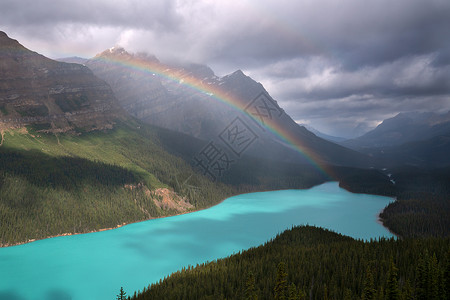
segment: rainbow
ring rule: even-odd
[[[159,76],[177,83],[209,96],[217,101],[225,104],[240,113],[244,112],[247,103],[221,89],[220,86],[207,84],[197,77],[191,76],[177,69],[172,68],[157,61],[153,61],[137,58],[130,59],[124,57],[123,59],[111,56],[97,55],[94,59],[114,64],[115,65],[128,68],[153,76]],[[332,173],[316,154],[305,146],[299,138],[278,123],[273,119],[268,120],[264,120],[264,127],[272,134],[276,136],[289,145],[296,151],[302,155],[308,162],[322,173],[328,179],[333,178]],[[261,125],[260,119],[248,114],[251,117]]]

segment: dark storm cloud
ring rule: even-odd
[[[450,94],[450,65],[438,67],[434,65],[435,55],[427,55],[429,56],[408,57],[386,64],[375,67],[367,67],[363,69],[347,71],[343,70],[334,70],[330,72],[321,74],[317,71],[315,77],[310,74],[311,76],[294,77],[288,80],[288,76],[278,82],[277,88],[280,88],[280,95],[285,99],[294,99],[303,98],[313,100],[324,100],[332,98],[342,98],[354,95],[370,94],[383,97],[438,95],[446,95]]]
[[[259,5],[263,8],[262,21],[256,17],[249,20],[245,12],[232,19],[234,25],[223,31],[219,37],[227,40],[224,46],[217,49],[214,55],[218,58],[235,59],[241,57],[265,64],[283,59],[291,59],[298,56],[307,57],[319,56],[328,58],[342,68],[352,70],[394,61],[404,57],[431,53],[444,54],[448,51],[449,39],[447,38],[450,26],[450,1],[399,0],[397,1],[315,1],[261,1]]]
[[[107,0],[85,1],[60,0],[56,1],[50,0],[2,0],[2,18],[1,22],[9,25],[30,27],[34,26],[51,28],[57,26],[67,24],[71,24],[105,26],[117,26],[125,28],[129,27],[134,28],[155,28],[160,30],[176,28],[178,18],[174,6],[174,1],[113,1]]]
[[[210,64],[221,76],[240,68],[263,84],[294,119],[311,120],[311,125],[330,131],[339,128],[347,133],[354,127],[367,128],[398,112],[416,110],[450,111],[450,0],[344,0],[340,1],[328,0],[313,1],[271,0],[214,1],[206,0],[161,0],[157,1],[131,0],[53,1],[49,0],[31,1],[3,0],[0,13],[0,28],[29,47],[52,57],[56,57],[71,53],[83,56],[92,56],[118,43],[132,51],[146,51],[164,59],[187,60]]]

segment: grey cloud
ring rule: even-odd
[[[164,59],[190,60],[211,65],[219,75],[238,69],[242,69],[265,86],[295,119],[311,119],[319,127],[349,132],[350,128],[370,126],[401,111],[450,109],[450,4],[449,0],[341,0],[300,1],[277,0],[208,1],[204,0],[125,0],[57,1],[47,0],[31,1],[3,0],[0,15],[0,28],[33,50],[55,57],[61,53],[76,53],[80,56],[92,56],[118,43],[132,51],[145,51]]]
[[[172,30],[176,28],[180,20],[175,8],[175,1],[167,1],[163,0],[155,1],[143,1],[139,0],[121,1],[109,1],[105,0],[87,1],[78,1],[60,0],[58,1],[46,0],[35,1],[31,0],[24,0],[20,1],[12,0],[4,0],[2,3],[1,23],[15,26],[30,27],[37,26],[41,28],[50,28],[61,25],[68,24],[90,25],[103,27],[114,26],[125,28],[142,28],[164,30]]]
[[[258,63],[269,63],[282,59],[291,59],[299,56],[304,57],[322,56],[338,62],[343,69],[352,70],[391,62],[406,56],[412,56],[444,51],[449,42],[445,37],[450,27],[450,2],[444,1],[399,0],[401,1],[317,1],[313,4],[304,1],[288,2],[262,1],[261,6],[268,6],[262,17],[272,21],[261,22],[256,18],[249,23],[245,15],[233,19],[233,26],[228,27],[230,31],[223,32],[217,37],[226,39],[225,47],[212,49],[215,59],[228,59],[245,58],[252,67]]]
[[[285,102],[281,103],[289,114],[297,117],[297,119],[308,120],[310,125],[322,131],[333,135],[351,138],[360,135],[373,128],[386,118],[392,117],[400,112],[423,111],[434,111],[440,113],[445,113],[450,110],[450,98],[441,96],[435,97],[411,97],[381,98],[367,95],[362,97],[355,96],[338,99],[330,99],[323,101],[308,101],[301,105],[297,102]]]
[[[450,93],[450,67],[448,66],[437,68],[433,65],[434,58],[433,54],[428,56],[408,57],[403,58],[391,63],[352,71],[344,70],[334,67],[331,63],[329,64],[330,70],[314,68],[305,72],[309,76],[290,77],[286,76],[281,79],[277,79],[277,84],[272,87],[281,99],[294,99],[305,98],[313,100],[324,100],[332,98],[341,98],[353,95],[372,94],[380,97],[388,96],[443,95]],[[299,69],[304,65],[301,63]]]

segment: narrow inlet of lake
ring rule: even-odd
[[[245,194],[229,198],[220,204],[211,208],[193,213],[132,224],[113,230],[87,234],[53,238],[7,248],[0,248],[0,299],[17,300],[78,300],[85,299],[108,300],[114,299],[121,286],[130,295],[148,285],[186,266],[225,257],[236,252],[262,244],[291,226],[308,224],[323,227],[355,238],[364,239],[393,236],[389,231],[377,222],[378,214],[388,203],[393,202],[393,198],[362,194],[354,194],[341,189],[336,182],[330,182],[305,190],[286,190]]]

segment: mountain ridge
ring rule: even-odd
[[[410,142],[417,142],[422,140],[426,140],[445,133],[450,130],[450,111],[443,114],[439,114],[431,112],[418,112],[400,113],[393,117],[385,120],[374,129],[360,137],[342,142],[341,144],[354,149],[373,148],[396,146]]]
[[[55,61],[24,47],[16,40],[9,38],[6,33],[0,32],[0,127],[4,129],[11,128],[18,128],[28,125],[33,125],[43,131],[54,132],[61,132],[81,130],[86,131],[106,129],[111,129],[116,120],[125,118],[126,114],[116,100],[109,86],[102,80],[94,76],[91,70],[85,66]]]
[[[265,157],[276,155],[281,159],[302,162],[309,161],[297,152],[314,153],[320,163],[330,163],[338,165],[355,165],[369,167],[369,157],[322,139],[295,123],[269,94],[261,83],[257,82],[239,70],[220,78],[206,65],[194,65],[194,71],[187,66],[176,66],[162,63],[152,55],[150,61],[138,55],[129,53],[123,48],[106,50],[87,61],[86,65],[98,76],[110,84],[122,106],[135,117],[154,125],[184,133],[207,140],[215,140],[219,135],[236,117],[245,122],[259,136],[255,144],[248,148],[248,154]],[[265,124],[258,124],[259,120],[264,123],[263,117],[270,117],[271,124],[281,130],[277,135],[263,128]],[[293,137],[295,141],[287,141],[285,137],[280,137],[281,133]],[[226,97],[219,102],[215,96],[214,91],[219,91],[219,97]],[[152,73],[156,69],[162,76]],[[250,107],[253,102],[261,106]],[[254,110],[266,109],[263,113]],[[195,82],[194,88],[188,85]],[[248,118],[251,114],[258,117]]]

